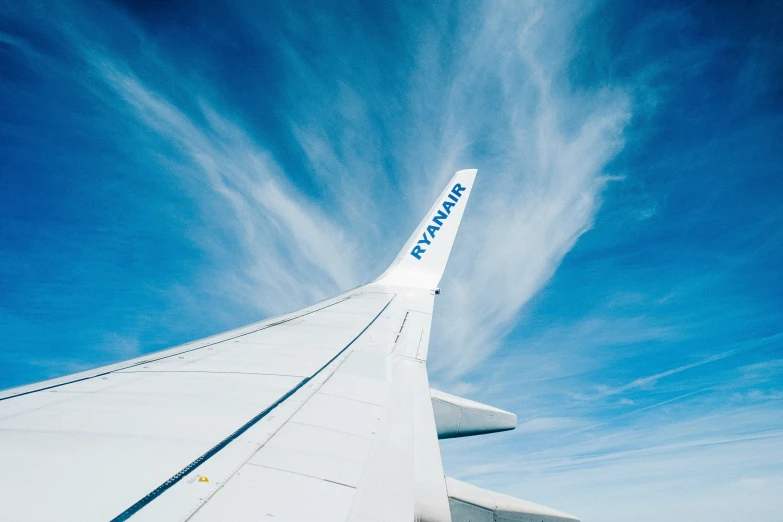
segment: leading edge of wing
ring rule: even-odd
[[[477,174],[477,169],[467,169],[456,172],[417,227],[388,269],[376,280],[372,284],[391,286],[411,287],[432,290],[437,288],[443,274]]]
[[[386,271],[377,279],[365,286],[376,285],[410,287],[435,290],[439,284],[447,262],[476,177],[477,169],[466,169],[456,172]],[[363,287],[359,287],[334,297],[295,311],[174,347],[142,355],[132,359],[48,380],[0,390],[0,401],[51,389],[94,378],[135,365],[145,364],[166,357],[172,357],[222,341],[234,335],[243,335],[254,329],[263,329],[298,317],[348,298]]]

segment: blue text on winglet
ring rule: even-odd
[[[422,238],[418,240],[416,245],[414,245],[410,253],[416,260],[421,260],[424,253],[426,253],[426,247],[432,244],[436,233],[443,225],[445,221],[449,216],[452,208],[456,206],[462,194],[462,193],[468,189],[457,182],[448,194],[446,200],[443,201],[441,207],[433,217],[428,225],[422,234]]]

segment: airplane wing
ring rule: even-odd
[[[517,420],[513,414],[429,388],[426,366],[433,302],[475,179],[475,169],[457,172],[388,270],[374,282],[299,311],[129,361],[0,393],[0,519],[12,521],[369,521],[575,521],[572,516],[445,478],[437,440],[514,429]]]

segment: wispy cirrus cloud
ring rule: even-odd
[[[595,311],[605,319],[585,319],[589,327],[555,325],[520,340],[520,345],[485,363],[485,372],[476,372],[469,381],[479,399],[516,411],[520,421],[516,431],[493,438],[446,442],[441,450],[449,472],[461,479],[580,514],[585,519],[626,520],[631,512],[639,520],[654,520],[660,517],[729,520],[741,515],[752,500],[754,518],[772,521],[778,508],[772,491],[783,470],[777,463],[783,446],[780,418],[780,364],[764,358],[766,350],[779,351],[778,334],[721,346],[725,350],[710,356],[693,357],[703,349],[697,334],[655,323],[662,318],[652,312],[645,318],[610,320],[614,299],[610,299],[610,308]],[[765,362],[747,365],[738,363],[753,356]],[[653,296],[639,306],[646,307],[657,300]],[[673,358],[669,346],[679,346]]]
[[[175,171],[197,192],[208,186],[211,192],[198,196],[206,200],[216,196],[224,203],[215,207],[229,210],[217,220],[237,242],[222,247],[239,246],[239,251],[223,252],[224,257],[233,258],[240,269],[233,272],[234,276],[225,286],[225,290],[255,297],[254,301],[262,311],[277,312],[295,307],[304,302],[321,298],[329,291],[336,292],[356,285],[355,244],[339,224],[300,192],[287,178],[271,154],[251,138],[235,123],[225,118],[205,102],[198,100],[203,122],[197,123],[170,101],[144,84],[130,72],[120,70],[114,63],[100,58],[94,64],[100,76],[128,105],[134,115],[180,153],[183,163]]]
[[[80,65],[76,82],[88,90],[131,130],[135,129],[128,147],[171,175],[178,176],[182,185],[201,205],[206,218],[213,226],[204,231],[186,231],[223,267],[232,267],[223,274],[218,268],[209,276],[223,279],[220,292],[233,295],[266,314],[282,312],[357,285],[356,242],[347,232],[339,217],[330,216],[318,203],[305,195],[294,185],[269,150],[248,134],[235,119],[226,116],[200,93],[210,90],[198,80],[187,80],[171,60],[159,53],[145,71],[146,76],[157,73],[177,82],[185,94],[176,99],[159,89],[154,80],[145,80],[111,45],[104,30],[80,4],[55,7],[62,17],[74,23],[60,23],[48,13],[36,10],[41,26],[51,30],[49,37],[62,46],[65,54],[59,61],[22,42],[32,66],[52,69],[70,60]],[[111,13],[120,30],[143,38],[143,31],[132,20],[116,12]],[[150,148],[138,149],[140,142]]]
[[[562,6],[553,10],[534,3],[517,10],[502,5],[487,6],[474,31],[463,34],[466,60],[458,66],[457,82],[462,83],[448,109],[451,135],[460,133],[476,146],[478,141],[492,150],[492,154],[478,159],[481,168],[476,195],[453,264],[444,283],[449,296],[435,321],[439,349],[434,350],[434,367],[445,379],[459,377],[491,354],[527,302],[546,283],[579,237],[591,227],[606,180],[605,166],[623,145],[623,130],[631,115],[630,97],[621,89],[608,87],[580,94],[582,105],[575,107],[565,74],[572,45],[573,29],[586,11]],[[494,101],[492,109],[472,102],[479,91]]]
[[[296,47],[286,47],[287,56],[295,56],[295,77],[334,102],[316,109],[305,104],[308,113],[294,125],[294,133],[316,172],[332,175],[351,216],[379,216],[372,227],[357,227],[365,238],[384,228],[389,241],[365,240],[365,245],[387,255],[370,262],[380,270],[391,258],[449,176],[458,168],[479,167],[477,186],[444,282],[445,296],[436,315],[431,366],[437,378],[448,386],[458,386],[459,378],[493,353],[524,305],[546,283],[579,236],[591,227],[603,187],[610,181],[604,167],[623,146],[623,130],[631,116],[630,96],[620,87],[607,86],[579,93],[580,103],[575,105],[567,79],[567,66],[572,49],[574,27],[591,8],[561,6],[550,9],[536,3],[494,3],[469,12],[462,6],[435,8],[424,18],[402,9],[397,14],[416,38],[398,51],[406,67],[403,75],[394,69],[384,75],[369,61],[367,74],[354,83],[333,89],[317,73],[331,67],[339,73],[345,71],[344,58],[309,65]],[[324,130],[321,123],[335,117],[335,110],[344,127]],[[374,203],[389,200],[379,196],[393,190],[393,206],[384,208]],[[383,222],[392,214],[404,216],[395,228]],[[328,19],[317,24],[318,30],[338,32]],[[387,81],[404,82],[408,89],[389,88]]]
[[[644,376],[629,382],[645,382],[643,386],[630,386],[620,394],[594,395],[588,401],[578,391],[592,387],[595,379],[608,378],[622,365],[610,357],[595,366],[575,365],[584,371],[573,374],[538,369],[538,359],[522,356],[519,362],[509,358],[489,363],[487,375],[472,381],[485,399],[517,411],[520,421],[517,430],[501,436],[446,442],[441,450],[450,473],[461,479],[580,514],[585,519],[626,520],[630,513],[639,520],[653,520],[659,517],[732,520],[747,509],[746,501],[753,501],[753,517],[772,521],[777,510],[773,485],[780,481],[783,470],[777,463],[783,446],[780,420],[779,366],[773,361],[746,366],[735,364],[742,351],[731,355],[677,366],[656,373],[655,382],[646,382]],[[522,369],[522,374],[516,382],[510,375]],[[747,346],[764,346],[764,338]],[[536,376],[529,379],[526,367]]]
[[[223,276],[225,292],[252,296],[258,309],[273,312],[298,306],[370,279],[389,261],[453,170],[471,166],[480,168],[479,185],[444,284],[449,297],[439,310],[434,331],[433,370],[444,379],[454,381],[493,352],[527,301],[546,283],[579,236],[590,228],[608,178],[603,169],[623,145],[623,130],[631,115],[630,97],[620,88],[611,86],[576,93],[568,86],[567,71],[576,26],[590,8],[511,3],[486,5],[470,15],[459,6],[434,10],[423,19],[402,8],[396,15],[417,38],[399,51],[405,66],[387,72],[370,60],[388,52],[378,45],[360,49],[344,47],[363,37],[361,30],[316,62],[305,51],[303,32],[335,33],[342,20],[288,12],[289,30],[275,44],[287,71],[285,119],[295,146],[305,155],[305,170],[317,187],[318,198],[301,192],[269,144],[245,131],[240,122],[210,101],[203,81],[189,78],[159,49],[151,65],[139,67],[120,57],[107,36],[76,5],[67,18],[89,21],[53,27],[76,57],[90,68],[91,88],[113,111],[142,123],[141,133],[154,135],[152,154],[162,156],[168,172],[179,176],[222,233],[201,239],[220,262],[235,265]],[[367,58],[369,66],[359,74],[346,69],[344,55]],[[154,72],[184,87],[176,97],[157,86]],[[114,14],[127,32],[143,35],[143,30],[125,16]],[[323,72],[331,68],[347,75],[337,85]],[[410,90],[384,84],[390,80],[408,83]],[[252,34],[260,29],[249,19],[246,29]],[[391,215],[405,216],[401,221],[388,221]]]

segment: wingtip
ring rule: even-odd
[[[462,169],[458,171],[454,174],[453,178],[463,177],[469,177],[473,179],[476,177],[478,170],[477,168],[469,168],[467,169]]]
[[[392,264],[374,283],[386,285],[436,289],[444,272],[468,199],[474,185],[477,169],[463,169],[456,172],[397,256]]]

